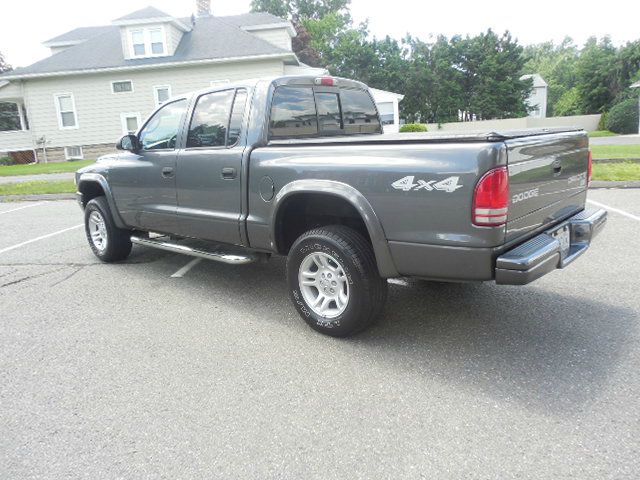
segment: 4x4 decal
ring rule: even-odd
[[[407,192],[412,191],[443,191],[449,193],[455,192],[458,189],[463,187],[463,185],[459,184],[459,176],[452,176],[440,181],[432,180],[423,180],[421,179],[415,180],[415,176],[411,175],[403,178],[392,183],[391,186],[395,189]]]

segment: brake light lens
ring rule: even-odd
[[[507,219],[509,196],[509,187],[508,170],[506,166],[502,166],[489,171],[480,180],[476,186],[474,193],[473,204],[473,223],[478,226],[501,226],[506,224]]]
[[[331,77],[320,77],[315,80],[316,85],[329,86],[335,86],[336,84],[336,79]]]
[[[591,184],[592,178],[593,161],[592,154],[591,150],[589,150],[588,155],[588,167],[587,176],[588,174],[587,186]]]

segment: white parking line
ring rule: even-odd
[[[8,252],[19,248],[26,245],[42,240],[64,233],[84,226],[84,224],[80,224],[78,225],[61,230],[45,235],[11,246],[0,250],[0,254]]]
[[[17,211],[42,205],[43,205],[47,202],[39,202],[37,203],[28,205],[1,212],[0,211],[0,215]]]
[[[587,200],[587,202],[605,209],[611,211],[612,211],[637,221],[640,221],[640,217],[635,215],[616,208],[608,206],[604,204],[591,200]]]
[[[183,267],[171,276],[170,278],[183,278],[185,275],[187,273],[194,267],[202,261],[202,258],[196,258],[194,259],[193,259]]]

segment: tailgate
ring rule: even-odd
[[[577,131],[520,138],[506,141],[508,160],[510,199],[507,222],[507,242],[547,225],[552,224],[584,208],[586,199],[588,160],[588,139],[585,131]]]

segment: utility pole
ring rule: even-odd
[[[639,94],[638,101],[638,118],[639,116],[638,125],[638,132],[640,135],[640,96]],[[640,81],[638,81],[631,85],[630,88],[640,88]]]

